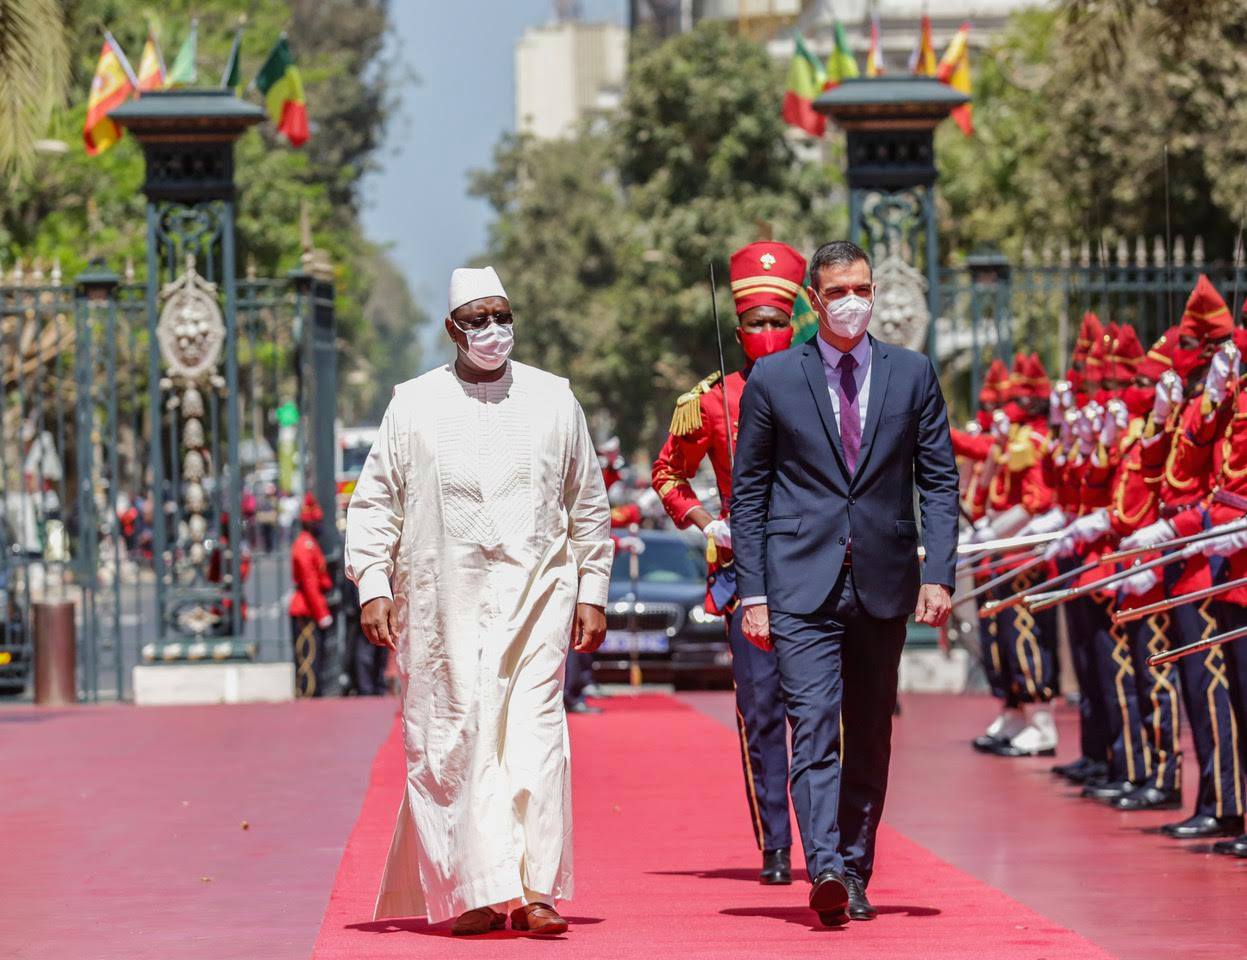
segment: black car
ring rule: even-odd
[[[639,666],[643,682],[672,683],[681,686],[731,687],[731,658],[722,618],[704,609],[706,566],[703,540],[675,532],[643,530],[639,534],[645,549],[636,556],[636,578],[632,579],[632,553],[617,549],[612,571],[607,614],[607,638],[594,657],[594,679],[601,682],[629,682],[634,663]]]

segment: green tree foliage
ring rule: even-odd
[[[1093,3],[1071,0],[1066,9],[1016,15],[1007,31],[975,65],[975,138],[967,139],[948,125],[939,132],[944,244],[955,255],[989,244],[1016,256],[1025,241],[1037,249],[1044,240],[1098,243],[1101,237],[1161,236],[1166,230],[1165,154],[1168,149],[1170,217],[1174,234],[1206,236],[1210,255],[1228,258],[1238,226],[1247,212],[1247,4],[1219,2]],[[1185,15],[1191,6],[1205,8],[1199,15]]]
[[[142,270],[146,258],[142,155],[131,136],[97,158],[87,157],[80,141],[88,91],[105,29],[111,30],[136,68],[149,22],[156,28],[165,58],[171,59],[188,31],[192,15],[199,20],[199,86],[218,87],[237,24],[245,17],[242,51],[243,81],[249,83],[281,31],[287,31],[304,81],[313,136],[302,150],[293,150],[268,122],[243,136],[237,147],[239,262],[253,263],[260,275],[281,275],[299,264],[301,210],[306,204],[316,246],[326,249],[336,269],[338,320],[343,346],[343,383],[355,384],[354,406],[365,411],[379,388],[374,376],[397,356],[412,357],[423,315],[402,295],[375,300],[366,322],[370,280],[382,274],[395,279],[384,252],[364,239],[358,218],[361,179],[373,166],[376,149],[405,77],[381,49],[388,24],[388,0],[170,0],[147,8],[122,0],[64,0],[62,5],[71,57],[71,103],[54,117],[51,134],[69,145],[66,154],[44,156],[28,175],[10,175],[0,207],[0,258],[10,265],[15,258],[59,259],[68,278],[98,255],[118,270],[128,257]]]
[[[509,135],[497,147],[493,168],[475,175],[472,192],[485,198],[497,213],[486,259],[499,268],[518,316],[517,357],[569,376],[587,409],[599,412],[598,429],[617,431],[626,444],[657,448],[676,396],[719,365],[706,271],[712,260],[717,270],[729,368],[738,366],[741,358],[733,340],[734,316],[727,293],[727,259],[733,249],[758,238],[760,224],[768,224],[775,238],[804,250],[845,227],[843,207],[828,200],[835,183],[828,167],[796,161],[779,114],[784,76],[762,47],[714,25],[706,25],[633,56],[624,102],[616,113],[587,124],[576,136],[551,143]]]
[[[0,169],[11,171],[27,170],[33,157],[35,144],[46,128],[52,111],[64,95],[68,69],[68,52],[60,9],[54,0],[0,0]]]

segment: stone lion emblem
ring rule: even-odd
[[[879,340],[922,352],[926,351],[930,314],[926,296],[927,282],[920,272],[893,252],[876,265],[873,275],[877,288],[870,332]]]
[[[164,302],[157,327],[157,334],[162,356],[170,373],[193,381],[208,375],[214,370],[220,360],[226,332],[223,315],[218,302],[217,287],[196,273],[193,262],[188,260],[184,275],[164,286],[161,295]]]

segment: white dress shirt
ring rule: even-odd
[[[871,345],[869,336],[863,336],[849,352],[857,362],[853,375],[857,385],[857,401],[860,423],[864,430],[870,389]],[[832,407],[838,428],[840,419],[840,402],[839,391],[841,372],[838,366],[845,353],[825,341],[820,334],[814,337],[822,358],[825,374],[827,378]]]

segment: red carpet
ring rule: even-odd
[[[891,829],[883,828],[871,896],[881,915],[877,921],[827,931],[804,905],[808,884],[766,889],[755,882],[757,863],[744,811],[736,738],[713,720],[666,696],[608,700],[605,715],[572,719],[577,898],[561,907],[573,926],[566,938],[579,958],[685,958],[825,957],[832,952],[854,960],[981,957],[1076,960],[1109,956],[1094,945],[945,862]],[[395,730],[378,753],[361,814],[348,842],[314,951],[318,960],[530,955],[541,946],[507,932],[489,936],[490,944],[450,938],[446,926],[431,928],[422,920],[370,922],[372,905],[400,796],[403,776],[401,743]],[[924,784],[893,782],[894,790],[922,793]]]

